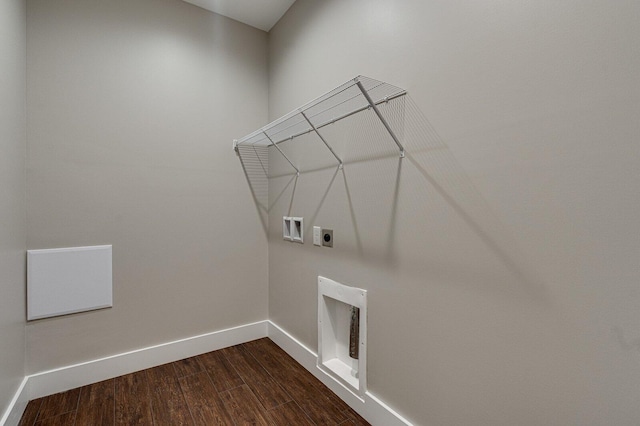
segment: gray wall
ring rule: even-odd
[[[267,118],[267,34],[178,0],[105,1],[101,0],[29,0],[27,4],[28,26],[27,73],[29,114],[28,123],[28,247],[32,249],[103,244],[113,244],[114,307],[104,310],[32,322],[27,325],[28,373],[32,373],[268,318],[266,236],[236,156],[231,149],[231,141],[264,123]]]
[[[633,425],[640,421],[640,293],[638,289],[640,182],[640,46],[640,4],[636,1],[553,1],[519,2],[340,0],[298,0],[270,34],[270,116],[272,120],[360,73],[407,88],[410,95],[405,107],[407,158],[399,162],[391,141],[377,138],[376,132],[364,133],[376,122],[369,117],[326,135],[347,162],[343,172],[337,172],[319,141],[308,139],[295,146],[287,142],[281,147],[304,170],[296,182],[277,153],[271,152],[269,268],[270,280],[270,318],[311,348],[317,348],[317,274],[369,290],[369,389],[418,425]],[[281,217],[288,214],[305,217],[307,243],[300,245],[281,241]],[[312,247],[310,230],[313,224],[335,229],[334,249]]]
[[[24,376],[25,292],[25,251],[26,238],[25,183],[26,128],[25,77],[26,19],[25,3],[21,0],[0,1],[0,301],[0,415],[4,412]]]

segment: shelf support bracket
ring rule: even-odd
[[[356,84],[366,99],[370,106],[374,111],[390,135],[400,150],[400,157],[403,158],[405,157],[405,152],[404,148],[391,128],[386,120],[382,115],[375,103],[371,98],[367,91],[363,86],[361,82],[356,79]]]
[[[339,168],[342,169],[343,167],[343,162],[339,157],[334,151],[317,129],[304,112],[304,111],[300,110],[300,113],[308,123],[321,140],[333,155],[338,161],[339,163]]]
[[[270,141],[272,146],[274,146],[287,161],[296,171],[296,175],[299,176],[300,172],[299,170],[290,160],[278,146],[278,145],[274,143],[274,142],[265,131],[261,132],[264,134],[266,138]]]

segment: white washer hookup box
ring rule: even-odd
[[[112,245],[62,248],[27,251],[27,320],[33,320],[111,307],[113,303],[112,296]]]

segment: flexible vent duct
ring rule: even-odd
[[[358,307],[352,306],[351,309],[350,334],[349,349],[349,356],[354,359],[359,359],[359,316],[360,310]]]

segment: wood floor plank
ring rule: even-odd
[[[223,354],[236,369],[244,381],[266,409],[270,409],[292,400],[291,396],[281,387],[278,383],[257,361],[248,351],[240,346],[235,346],[220,350]]]
[[[284,381],[293,376],[300,376],[303,372],[298,367],[302,368],[292,360],[290,361],[286,359],[269,347],[265,346],[263,342],[260,340],[243,344],[243,346],[258,362],[270,375],[280,381]]]
[[[299,381],[309,386],[317,387],[320,383],[316,378],[276,345],[268,339],[264,340],[262,339],[244,345],[252,355],[272,376],[277,378],[282,381],[286,381],[293,377],[297,377]]]
[[[177,377],[179,378],[198,373],[202,372],[204,369],[197,357],[190,357],[173,363]]]
[[[112,424],[123,425],[231,425],[236,424],[279,425],[316,425],[371,426],[310,373],[269,339],[260,339],[255,341],[142,371],[36,400],[29,403],[20,424],[24,426],[45,425],[57,425],[72,426]]]
[[[290,369],[290,365],[287,364],[286,360],[281,359],[277,356],[279,355],[263,342],[263,339],[252,341],[242,345],[248,352],[252,354],[269,373],[273,375],[275,374],[284,373],[283,369]]]
[[[348,419],[345,413],[336,408],[334,404],[318,392],[315,396],[303,396],[294,398],[295,401],[315,424],[320,425],[335,425]]]
[[[174,366],[173,368],[173,363],[168,363],[166,364],[160,365],[146,370],[148,379],[159,380],[163,378],[173,378],[178,379]],[[148,376],[150,372],[152,372],[152,376]]]
[[[340,411],[345,411],[351,408],[318,379],[270,339],[266,338],[250,342],[246,344],[253,356],[263,365],[271,365],[274,371],[273,375],[278,376],[283,380],[290,380],[294,376],[297,380],[314,387],[326,398],[330,400]]]
[[[350,423],[356,426],[371,426],[369,422],[368,422],[352,409],[348,408],[349,409],[345,410],[345,414],[352,423]]]
[[[334,425],[348,419],[343,408],[335,404],[320,391],[313,382],[311,382],[303,375],[291,375],[285,378],[282,382],[293,399],[303,410],[312,421],[319,425]]]
[[[18,426],[33,426],[35,423],[40,410],[40,408],[43,402],[44,398],[39,398],[28,402],[27,407],[26,407]]]
[[[151,402],[151,409],[155,425],[192,425],[193,421],[173,368],[172,364],[165,364],[165,365],[146,370],[147,378],[150,386]]]
[[[77,408],[80,392],[80,388],[76,388],[68,391],[59,393],[45,397],[42,404],[37,420],[40,421],[66,413],[71,411],[75,411]]]
[[[184,396],[193,418],[194,424],[203,426],[214,425],[234,426],[235,424],[227,410],[225,405],[211,381],[207,372],[203,372],[179,378],[179,382]]]
[[[218,392],[224,391],[243,385],[244,382],[235,369],[223,355],[220,351],[216,351],[203,354],[197,357],[201,364],[207,371],[214,385]]]
[[[73,426],[75,423],[76,411],[72,411],[57,416],[49,417],[40,421],[36,422],[36,426]],[[84,426],[83,424],[78,426]]]
[[[313,387],[316,389],[335,406],[338,411],[346,411],[350,407],[307,370],[298,363],[273,342],[269,339],[260,339],[255,341],[249,342],[243,345],[258,361],[269,373],[279,381],[287,384],[287,389],[290,394],[309,393]],[[314,391],[307,396],[314,397],[317,393]]]
[[[282,425],[311,426],[315,425],[298,405],[293,401],[281,405],[273,409],[268,411],[268,413],[275,425]]]
[[[147,377],[145,371],[141,371],[119,377],[115,379],[115,424],[120,425],[151,425],[153,421],[151,409],[151,397]]]
[[[77,425],[114,426],[115,402],[114,396],[115,390],[115,381],[111,379],[109,380],[96,383],[82,387],[77,410],[76,421]]]
[[[335,406],[342,411],[350,410],[350,407],[324,384],[314,377],[309,372],[305,370],[308,375],[312,377],[315,383],[315,387],[321,392],[323,396],[329,400]]]
[[[246,384],[223,392],[219,394],[223,400],[228,411],[238,426],[245,425],[261,425],[265,426],[275,424],[269,421],[269,417],[261,404]]]

